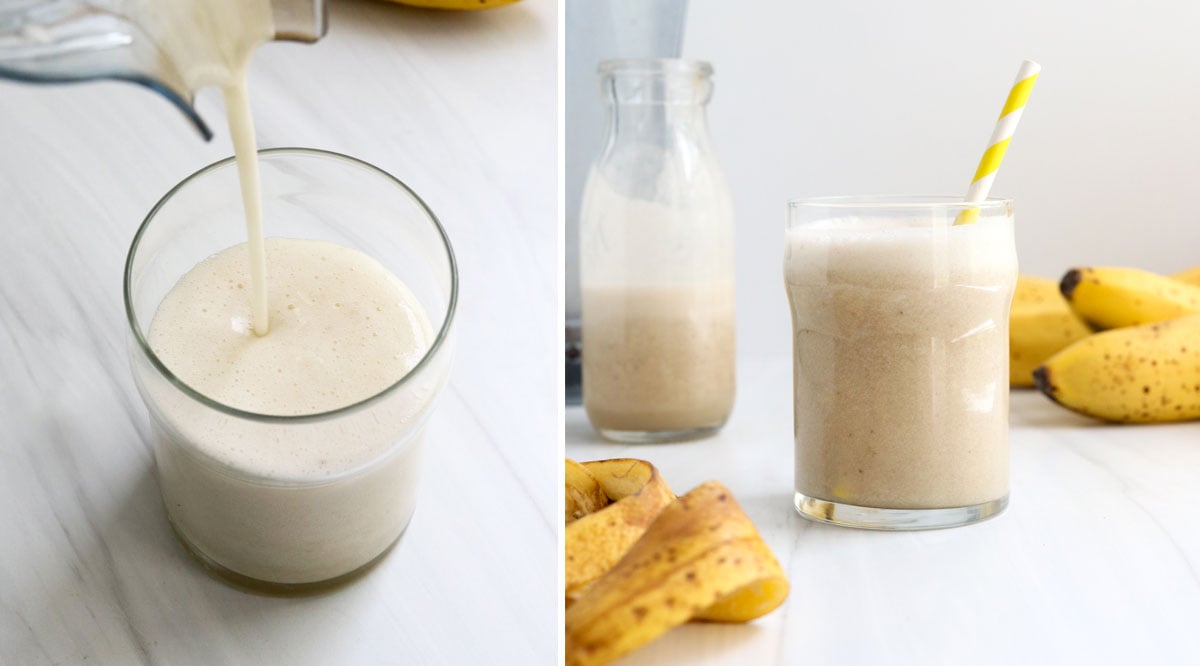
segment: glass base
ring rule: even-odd
[[[622,431],[597,428],[598,433],[606,439],[621,443],[644,444],[676,442],[701,439],[715,435],[720,430],[721,425],[697,428],[673,430],[649,431]]]
[[[358,568],[336,577],[320,581],[301,583],[284,583],[261,580],[231,570],[218,563],[190,542],[172,520],[168,520],[175,537],[185,549],[202,567],[207,573],[218,580],[242,591],[266,596],[287,597],[313,596],[333,591],[362,577],[386,557],[397,545],[404,531],[378,555]]]
[[[1008,506],[1008,496],[980,504],[957,507],[926,509],[883,509],[846,504],[809,497],[797,491],[794,497],[794,506],[801,516],[812,521],[862,529],[890,531],[910,531],[949,528],[963,526],[983,521],[999,514]]]

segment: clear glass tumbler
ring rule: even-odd
[[[211,165],[186,178],[159,201],[137,231],[126,262],[124,290],[133,376],[150,415],[158,477],[168,518],[179,539],[208,568],[235,585],[273,593],[303,593],[322,590],[353,578],[381,559],[402,534],[414,510],[424,425],[446,380],[451,360],[451,326],[457,301],[457,268],[447,235],[430,209],[405,184],[370,164],[342,155],[317,150],[288,148],[259,151],[266,235],[327,241],[368,253],[408,286],[423,307],[436,334],[433,344],[411,372],[368,399],[330,411],[298,416],[265,415],[239,410],[203,395],[171,373],[147,342],[150,324],[160,302],[180,277],[209,255],[247,240],[236,166],[232,158]],[[309,442],[332,442],[349,451],[370,452],[345,463],[308,468],[286,465],[286,473],[274,468],[272,458],[301,455]]]
[[[979,521],[1002,512],[1008,500],[1008,320],[1017,271],[1012,201],[997,199],[970,206],[955,197],[841,197],[789,201],[784,273],[793,321],[795,473],[795,507],[805,518],[854,527],[893,530],[951,527]],[[969,208],[978,208],[978,222],[955,226],[954,220]]]

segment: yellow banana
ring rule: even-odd
[[[1058,284],[1050,279],[1020,274],[1015,289],[1010,318],[1010,385],[1016,387],[1034,387],[1032,372],[1035,368],[1055,353],[1072,343],[1090,334],[1091,330],[1072,310],[1059,291]]]
[[[1135,423],[1176,421],[1200,418],[1200,314],[1136,327],[1117,329],[1090,336],[1068,347],[1051,358],[1033,373],[1039,390],[1063,406],[1083,414],[1110,421]]]
[[[1062,279],[1060,289],[1074,311],[1086,321],[1099,329],[1107,329],[1151,323],[1200,312],[1200,288],[1165,276],[1133,268],[1113,267],[1089,267],[1070,270]]]
[[[739,622],[752,620],[777,608],[787,596],[790,587],[781,567],[727,488],[710,480],[668,506],[627,554],[565,613],[566,666],[594,666],[610,662],[692,619]]]
[[[1200,286],[1200,265],[1192,268],[1176,273],[1171,276],[1174,279],[1196,286]]]
[[[654,466],[644,460],[615,459],[583,463],[585,476],[569,472],[567,476],[567,497],[575,493],[585,497],[595,497],[590,481],[596,481],[609,502],[599,506],[590,504],[595,510],[568,522],[565,529],[565,593],[568,606],[580,597],[590,584],[611,568],[642,535],[663,508],[674,500],[675,496]]]
[[[515,3],[520,0],[393,0],[391,1],[410,6],[432,9],[447,10],[471,10],[486,9]]]

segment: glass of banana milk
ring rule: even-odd
[[[250,257],[236,166],[231,158],[202,169],[179,184],[156,205],[137,232],[127,259],[124,289],[133,377],[149,411],[160,488],[170,523],[185,546],[209,568],[233,584],[276,593],[304,593],[347,581],[379,561],[399,538],[414,510],[424,427],[447,377],[451,353],[450,331],[457,298],[457,273],[449,239],[430,209],[401,182],[369,164],[341,155],[302,148],[260,151],[269,332],[259,335],[252,325]]]
[[[1012,201],[996,199],[969,205],[953,197],[837,197],[789,201],[784,273],[793,322],[795,473],[795,507],[806,518],[848,526],[889,530],[940,528],[969,524],[1002,512],[1008,500],[1008,313],[1017,275]],[[955,226],[955,219],[968,208],[978,208],[977,222]]]

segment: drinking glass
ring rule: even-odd
[[[456,307],[458,278],[453,252],[446,233],[429,207],[402,182],[372,165],[344,155],[311,149],[290,148],[259,151],[265,228],[268,235],[333,242],[369,254],[408,286],[427,314],[437,337],[417,366],[374,396],[330,411],[294,416],[258,414],[223,404],[197,391],[170,371],[147,342],[150,324],[160,302],[177,281],[200,261],[247,238],[236,165],[232,157],[203,168],[173,188],[151,210],[133,240],[125,267],[124,296],[129,326],[128,343],[134,380],[149,413],[159,483],[168,519],[180,541],[208,568],[235,585],[273,593],[304,593],[324,589],[352,579],[380,560],[399,538],[414,511],[424,427],[447,377],[452,353],[451,326]],[[277,463],[300,454],[308,442],[337,442],[339,451],[367,453],[341,466],[332,460],[324,469]]]
[[[1008,313],[1017,275],[1012,202],[1001,198],[970,205],[955,197],[839,197],[789,201],[784,278],[792,312],[794,365],[795,508],[808,519],[856,527],[895,530],[937,528],[968,524],[1000,513],[1008,502]],[[968,209],[978,210],[978,220],[970,224],[953,224]]]

